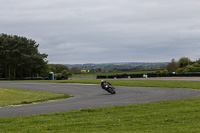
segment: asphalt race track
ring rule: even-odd
[[[186,98],[197,96],[200,96],[200,90],[191,89],[175,88],[169,88],[147,87],[124,87],[116,86],[116,94],[112,95],[102,89],[101,89],[100,85],[73,84],[65,83],[38,83],[18,82],[14,82],[8,83],[4,82],[0,82],[0,87],[9,87],[27,89],[52,92],[61,93],[66,93],[73,96],[71,98],[46,102],[35,104],[29,104],[14,106],[0,107],[0,117],[18,116],[23,115],[29,115],[43,113],[57,112],[76,109],[88,108],[119,105],[141,103],[153,102],[157,101],[173,99]]]

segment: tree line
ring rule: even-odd
[[[58,64],[48,64],[48,61],[45,59],[49,56],[45,53],[41,54],[38,50],[39,44],[37,44],[35,40],[29,39],[28,38],[15,35],[0,34],[0,78],[9,79],[22,79],[25,77],[47,77],[49,73],[49,72],[53,71],[52,72],[67,76],[72,74],[81,73],[81,69],[78,67],[74,66],[70,68],[69,69],[66,65]],[[166,71],[171,72],[183,73],[188,72],[200,72],[200,59],[193,61],[186,57],[182,57],[177,61],[173,58],[166,66]],[[91,72],[100,72],[103,70],[98,67],[93,65],[92,66]],[[134,67],[136,66],[131,66]]]
[[[35,40],[29,39],[25,37],[22,37],[15,35],[0,34],[0,78],[11,79],[20,79],[24,77],[35,77],[39,75],[44,75],[49,72],[48,71],[48,61],[46,61],[46,59],[48,55],[44,53],[42,55],[38,50],[39,44],[37,44]]]
[[[40,53],[38,49],[39,45],[40,44],[37,44],[35,40],[29,39],[28,38],[15,35],[11,35],[3,34],[4,33],[0,34],[0,79],[23,79],[27,77],[44,77],[44,78],[48,77],[49,73],[49,72],[53,72],[58,75],[62,75],[67,76],[71,74],[71,73],[75,73],[80,71],[80,69],[75,68],[69,69],[66,65],[58,64],[48,64],[48,61],[45,59],[49,56],[45,53]]]
[[[183,57],[181,58],[177,61],[174,59],[172,59],[170,63],[167,64],[166,68],[168,71],[169,72],[185,73],[188,72],[200,72],[200,59],[196,60],[197,61],[192,61],[187,57]]]

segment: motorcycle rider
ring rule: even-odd
[[[101,81],[101,87],[105,90],[112,94],[116,94],[115,89],[109,82],[102,80]]]
[[[112,86],[109,82],[102,80],[101,81],[101,87],[104,89],[108,89],[104,87],[106,86],[104,85],[108,84],[110,86],[111,85]]]

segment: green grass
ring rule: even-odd
[[[173,80],[117,80],[119,79],[115,80],[111,79],[113,80],[105,80],[108,81],[113,85],[116,86],[124,86],[141,87],[164,87],[181,88],[187,88],[200,89],[200,81],[191,81]],[[100,85],[100,79],[98,79],[92,80],[89,79],[85,80],[35,80],[37,81],[31,80],[20,81],[22,80],[14,81],[11,82],[38,82],[61,83],[76,83],[91,84],[95,84]],[[11,81],[6,81],[9,82]]]
[[[0,118],[0,132],[4,133],[9,132],[28,132],[32,133],[39,132],[50,132],[52,133],[57,132],[61,133],[70,132],[70,133],[77,132],[107,132],[127,132],[142,133],[146,132],[155,133],[195,133],[200,132],[200,97],[195,97],[193,98],[182,99],[174,100],[164,101],[142,104],[127,105],[119,106],[98,108],[86,109],[75,110],[57,113],[44,114],[27,116],[20,116],[14,117]],[[168,81],[162,80],[158,81],[154,80],[107,80],[114,85],[127,86],[136,86],[159,87],[168,87],[185,88],[189,88],[200,89],[200,81]],[[61,82],[71,82],[99,84],[101,80],[70,80],[66,81],[58,81]],[[59,82],[57,81],[45,81],[48,82]]]
[[[68,78],[71,79],[76,80],[85,79],[96,79],[96,76],[99,75],[108,76],[109,75],[113,75],[128,74],[139,74],[150,73],[154,73],[157,71],[126,71],[122,72],[106,72],[92,73],[86,73],[78,74],[74,74]]]
[[[123,86],[140,87],[164,87],[181,88],[187,88],[200,89],[200,81],[191,81],[173,80],[120,80],[116,79],[118,80],[105,80],[109,82],[114,86]],[[100,85],[100,80],[98,79],[99,80],[95,79],[97,80],[52,80],[47,80],[35,81],[38,82],[46,82],[63,83],[74,83],[91,84],[95,84]]]
[[[69,96],[65,94],[52,93],[50,92],[36,91],[23,89],[19,89],[4,87],[0,87],[0,107],[3,106],[12,105],[25,104],[37,102],[41,102],[51,100],[59,99],[64,98],[68,98]]]
[[[164,101],[152,103],[120,106],[98,108],[92,109],[84,109],[69,111],[58,113],[44,114],[28,116],[13,117],[7,118],[0,118],[0,133],[13,132],[27,132],[31,133],[42,132],[57,132],[62,133],[71,132],[69,133],[78,132],[95,132],[93,133],[102,132],[130,132],[141,133],[145,132],[158,133],[195,133],[200,132],[200,100],[199,96],[194,98],[184,99],[178,100]]]

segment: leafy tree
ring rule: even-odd
[[[189,58],[183,57],[181,58],[180,58],[177,64],[178,64],[178,68],[176,72],[179,73],[194,72],[200,72],[200,59],[196,61],[194,61],[192,62]]]
[[[59,64],[50,64],[50,70],[55,73],[62,73],[63,70],[67,70],[65,71],[69,72],[69,68],[65,65]]]
[[[178,66],[177,61],[176,63],[175,59],[172,59],[170,63],[167,64],[166,69],[167,70],[169,71],[167,72],[175,72],[177,70]]]
[[[169,71],[165,69],[161,72],[163,73],[167,73]]]
[[[156,71],[157,75],[158,74],[162,72],[159,70]]]
[[[81,70],[77,67],[74,67],[70,68],[70,73],[75,74],[80,74],[81,72]]]
[[[60,73],[64,76],[66,76],[70,75],[69,71],[65,70],[64,70]]]
[[[46,54],[40,54],[38,50],[39,44],[36,43],[36,41],[15,35],[0,34],[0,70],[1,68],[0,74],[2,78],[11,79],[21,78],[26,77],[31,77],[39,75],[43,69],[47,69],[44,67],[47,63],[48,62],[44,60],[49,56]]]
[[[185,71],[184,72],[185,69],[183,68],[179,68],[175,71],[178,73],[184,73]]]
[[[196,67],[200,67],[200,63],[197,63],[197,62],[192,65],[192,66]]]
[[[200,57],[197,61],[196,59],[196,63],[200,64]]]
[[[46,61],[44,65],[43,64],[42,68],[40,72],[40,76],[43,77],[47,77],[51,71],[50,68],[49,63],[48,65],[48,61]]]
[[[179,68],[183,68],[186,67],[186,66],[191,64],[192,62],[189,58],[185,57],[181,57],[183,58],[180,58],[178,62],[178,66]]]
[[[91,69],[92,74],[93,73],[97,72],[101,72],[102,70],[99,68],[93,68],[95,69]],[[110,69],[110,72],[114,70],[115,69]]]

